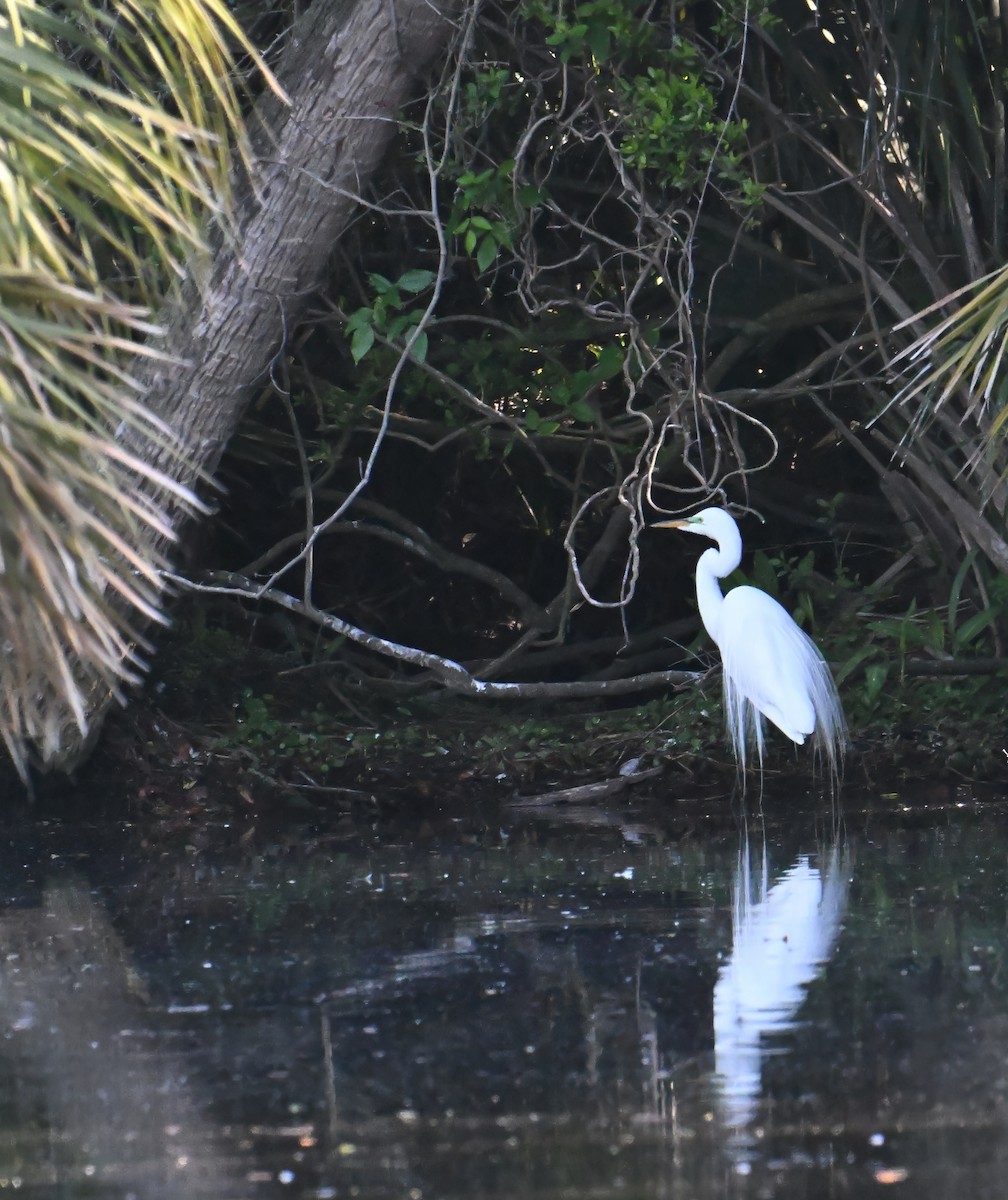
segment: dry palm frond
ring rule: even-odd
[[[0,648],[0,735],[22,774],[32,747],[44,763],[57,761],[70,725],[84,735],[95,695],[115,695],[142,670],[140,628],[160,616],[162,554],[174,536],[174,522],[197,501],[167,473],[156,471],[123,448],[134,433],[178,462],[177,440],[145,411],[130,372],[137,355],[158,353],[143,342],[156,332],[147,315],[175,279],[199,261],[209,223],[226,224],[228,164],[233,145],[244,146],[234,50],[249,54],[225,5],[217,0],[79,0],[43,7],[28,0],[8,0],[0,10]]]
[[[961,301],[955,312],[945,317],[896,357],[895,364],[906,363],[913,376],[895,399],[904,403],[920,397],[927,415],[932,415],[958,391],[963,390],[968,400],[961,406],[960,420],[981,419],[988,436],[994,437],[1006,422],[1006,407],[1004,362],[1008,339],[1008,268],[1002,267],[914,316],[913,322],[925,319],[951,303]]]

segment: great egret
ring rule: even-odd
[[[680,529],[709,538],[717,544],[700,555],[695,575],[697,601],[704,627],[718,647],[722,658],[725,717],[729,736],[739,767],[745,771],[747,744],[754,742],[761,767],[764,747],[764,716],[794,742],[802,745],[809,736],[828,764],[834,778],[846,744],[846,722],[833,678],[817,646],[777,601],[756,587],[742,585],[723,595],[718,581],[735,569],[741,561],[742,540],[734,518],[723,509],[709,508],[682,520],[656,522],[655,527]]]

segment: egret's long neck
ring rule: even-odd
[[[707,633],[715,642],[719,643],[718,628],[723,598],[719,580],[735,569],[741,560],[741,539],[736,535],[736,539],[719,541],[717,548],[709,548],[701,555],[696,568],[695,583],[698,608]]]
[[[712,548],[704,552],[698,561],[695,573],[695,584],[698,607],[703,623],[708,634],[716,644],[718,641],[718,625],[723,599],[723,595],[719,581],[722,573],[719,569],[719,552]]]

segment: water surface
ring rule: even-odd
[[[0,1187],[58,1197],[495,1197],[792,1197],[1004,1195],[1008,1080],[1008,811],[999,794],[920,786],[895,797],[848,789],[837,805],[800,789],[768,784],[763,801],[665,791],[586,806],[514,805],[499,797],[260,813],[242,801],[166,812],[160,820],[26,815],[9,819],[0,864],[3,1063]]]

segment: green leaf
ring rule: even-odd
[[[478,266],[481,271],[485,271],[493,262],[496,259],[498,251],[498,244],[491,236],[487,235],[481,241],[476,256]]]
[[[390,338],[397,338],[401,333],[404,337],[408,337],[409,331],[416,324],[415,313],[405,313],[399,315],[388,323],[386,332]]]
[[[592,372],[593,378],[606,380],[614,377],[622,372],[624,357],[622,349],[617,344],[609,344],[602,349]]]
[[[412,269],[402,274],[396,282],[396,286],[407,292],[414,294],[421,292],[431,285],[436,277],[436,273],[423,269]]]
[[[924,645],[930,650],[938,654],[943,652],[945,645],[945,625],[938,611],[933,611],[925,615]]]
[[[884,666],[876,664],[869,667],[865,672],[866,690],[867,698],[870,703],[876,699],[884,687],[888,676],[888,669]]]
[[[954,645],[956,649],[964,648],[974,641],[980,633],[994,623],[996,613],[991,608],[975,614],[960,625],[955,634]]]
[[[537,432],[541,423],[541,418],[538,412],[534,409],[528,409],[524,415],[524,423],[527,429],[531,432]]]
[[[585,400],[581,399],[576,401],[570,405],[568,411],[573,418],[577,421],[588,424],[594,423],[595,413],[593,409]]]
[[[610,45],[610,34],[608,28],[603,24],[592,24],[588,29],[586,39],[588,45],[595,59],[601,62],[607,57]]]
[[[414,342],[411,353],[413,358],[418,362],[422,363],[426,360],[428,345],[428,336],[426,331],[421,331]]]
[[[835,681],[838,687],[865,661],[874,655],[876,651],[875,645],[869,644],[859,648],[848,658],[836,673]]]
[[[361,307],[348,317],[346,328],[348,334],[351,334],[361,327],[370,326],[373,321],[373,310],[369,307]]]
[[[814,551],[808,551],[798,562],[792,572],[791,577],[791,585],[796,586],[806,581],[812,576],[814,569]]]
[[[503,246],[512,251],[514,248],[511,233],[506,224],[502,222],[497,222],[493,227],[493,235],[499,246]]]
[[[774,567],[767,555],[762,551],[758,551],[754,554],[752,573],[755,584],[774,598],[778,598],[779,594],[778,581]]]
[[[356,329],[351,340],[351,353],[355,363],[359,363],[372,347],[375,339],[375,332],[372,326],[366,325]]]
[[[966,555],[956,574],[951,587],[948,605],[948,633],[950,641],[954,643],[959,603],[966,576],[973,566],[979,551],[974,547]]]

